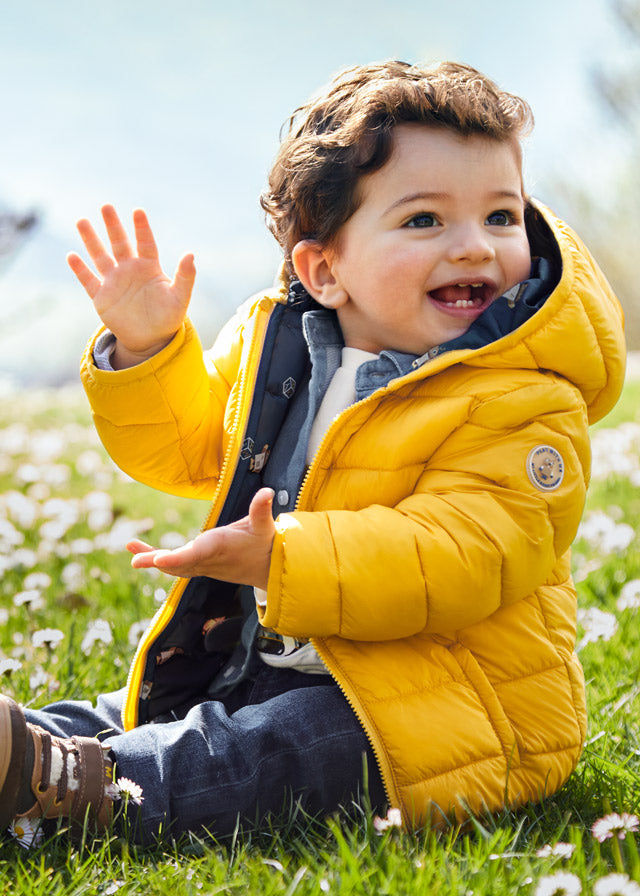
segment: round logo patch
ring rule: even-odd
[[[526,465],[528,477],[534,486],[545,491],[550,491],[559,487],[563,480],[564,474],[564,462],[560,453],[553,447],[546,445],[541,445],[532,449],[527,458]]]

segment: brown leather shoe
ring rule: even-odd
[[[17,816],[33,819],[65,817],[83,823],[86,815],[101,829],[107,826],[113,814],[113,802],[107,790],[112,780],[113,764],[106,754],[108,749],[95,738],[73,737],[66,739],[56,737],[38,726],[27,723],[20,706],[8,697],[0,695],[0,829],[4,829]],[[58,769],[52,775],[54,764]]]

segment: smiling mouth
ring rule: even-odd
[[[482,282],[453,284],[434,289],[429,294],[430,298],[449,309],[474,309],[481,310],[489,304],[493,294],[493,289],[488,283]]]

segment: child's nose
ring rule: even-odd
[[[449,251],[450,259],[456,262],[467,262],[478,263],[492,260],[495,256],[495,250],[488,234],[484,228],[470,224],[459,228],[452,235]]]

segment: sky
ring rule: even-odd
[[[166,270],[171,273],[183,252],[194,251],[198,273],[191,314],[206,344],[242,299],[273,281],[280,251],[265,226],[258,199],[277,148],[280,129],[293,110],[345,66],[390,58],[422,63],[451,58],[473,64],[511,92],[523,95],[533,107],[537,125],[526,146],[525,183],[533,194],[553,205],[561,181],[574,179],[595,190],[605,177],[613,142],[593,89],[593,69],[618,64],[627,50],[607,0],[536,0],[536,4],[504,0],[432,2],[428,0],[266,0],[231,4],[217,0],[58,0],[3,0],[0,9],[0,85],[3,123],[0,144],[0,205],[21,213],[36,209],[42,218],[39,228],[0,275],[0,379],[10,377],[21,383],[56,383],[77,377],[79,355],[98,322],[90,302],[65,265],[67,251],[82,249],[74,223],[85,216],[99,222],[100,205],[112,201],[129,222],[133,208],[143,206],[151,218]]]

